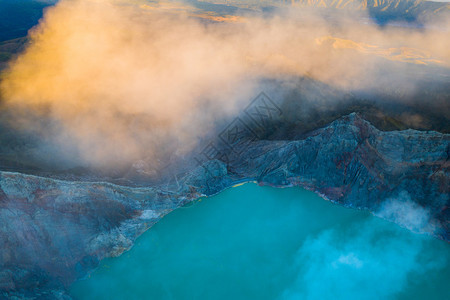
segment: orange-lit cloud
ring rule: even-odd
[[[16,119],[30,129],[43,130],[26,117],[31,112],[41,118],[51,119],[56,124],[47,136],[50,142],[66,147],[76,147],[86,164],[100,167],[121,164],[130,164],[138,160],[156,161],[160,154],[190,149],[217,119],[234,113],[243,102],[253,97],[257,90],[259,78],[307,75],[343,89],[374,87],[379,66],[374,57],[381,56],[393,60],[449,64],[449,41],[442,32],[414,31],[410,29],[380,29],[376,26],[362,25],[347,19],[338,21],[339,26],[331,24],[319,16],[309,14],[299,16],[297,11],[266,19],[253,16],[222,16],[204,13],[183,4],[143,7],[139,0],[135,3],[105,0],[63,0],[47,11],[43,20],[30,34],[31,41],[26,51],[15,60],[5,75],[1,87],[6,106],[19,112]],[[238,21],[245,17],[245,22],[201,22],[201,17],[219,21]],[[361,56],[341,49],[349,47],[365,53]]]
[[[378,46],[364,43],[359,43],[355,41],[329,36],[324,36],[315,40],[320,45],[330,42],[334,49],[352,49],[366,54],[379,56],[390,60],[425,65],[430,64],[445,65],[444,61],[433,58],[429,51],[413,48],[404,47],[392,48],[382,48]]]

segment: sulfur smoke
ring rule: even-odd
[[[83,164],[98,167],[127,165],[138,160],[155,161],[169,152],[184,153],[192,149],[198,138],[208,132],[216,121],[235,113],[261,89],[260,79],[296,76],[308,76],[342,89],[369,89],[393,79],[380,78],[380,70],[391,69],[392,62],[448,66],[450,61],[449,42],[445,31],[380,27],[369,24],[363,25],[357,20],[365,15],[337,16],[332,22],[318,14],[284,11],[269,17],[244,15],[241,22],[206,22],[189,14],[189,6],[175,12],[145,8],[139,0],[131,2],[107,0],[63,0],[48,10],[38,26],[31,30],[29,45],[4,74],[1,87],[5,107],[14,112],[13,124],[43,136],[46,142],[55,145],[63,154],[76,152]],[[413,90],[415,82],[399,81],[398,84]]]

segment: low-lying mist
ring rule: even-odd
[[[156,6],[144,6],[142,1],[84,0],[63,0],[47,10],[39,25],[29,32],[30,41],[25,51],[16,58],[2,76],[1,89],[3,106],[13,127],[35,134],[41,142],[37,152],[50,153],[55,162],[101,169],[128,166],[139,160],[155,163],[164,156],[173,153],[183,155],[193,149],[199,139],[213,129],[218,122],[235,114],[251,99],[265,88],[262,79],[269,78],[285,82],[298,77],[311,78],[343,91],[375,91],[389,86],[390,91],[413,96],[419,83],[423,80],[445,82],[450,61],[449,43],[446,20],[435,20],[442,30],[435,29],[436,25],[418,29],[361,24],[365,12],[335,15],[330,19],[312,11],[282,10],[270,16],[243,15],[239,22],[212,22],[189,15],[189,4],[179,4],[173,10],[161,10]],[[401,77],[396,76],[407,71],[410,65],[423,65],[424,72]],[[435,69],[441,72],[428,72]]]

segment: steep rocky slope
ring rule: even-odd
[[[63,181],[11,172],[0,172],[0,296],[24,296],[40,295],[46,298],[65,298],[64,289],[74,280],[83,276],[98,265],[99,260],[109,256],[117,256],[130,247],[136,238],[167,213],[203,195],[212,195],[239,182],[255,180],[262,184],[277,186],[302,186],[315,191],[327,198],[346,206],[378,212],[386,201],[407,196],[407,200],[429,214],[423,230],[450,242],[449,183],[449,169],[450,135],[435,132],[403,131],[383,132],[378,130],[356,114],[351,114],[315,131],[304,139],[293,141],[262,141],[237,143],[224,155],[219,151],[182,176],[175,179],[177,183],[145,188],[135,188],[119,186],[108,183],[76,182]]]

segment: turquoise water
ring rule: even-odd
[[[279,189],[248,184],[227,190],[218,195],[179,209],[168,215],[137,240],[136,246],[120,257],[105,260],[89,278],[75,283],[69,292],[76,299],[422,299],[450,299],[450,245],[425,235],[414,234],[391,223],[374,217],[365,212],[343,208],[322,199],[313,193],[299,188]]]

